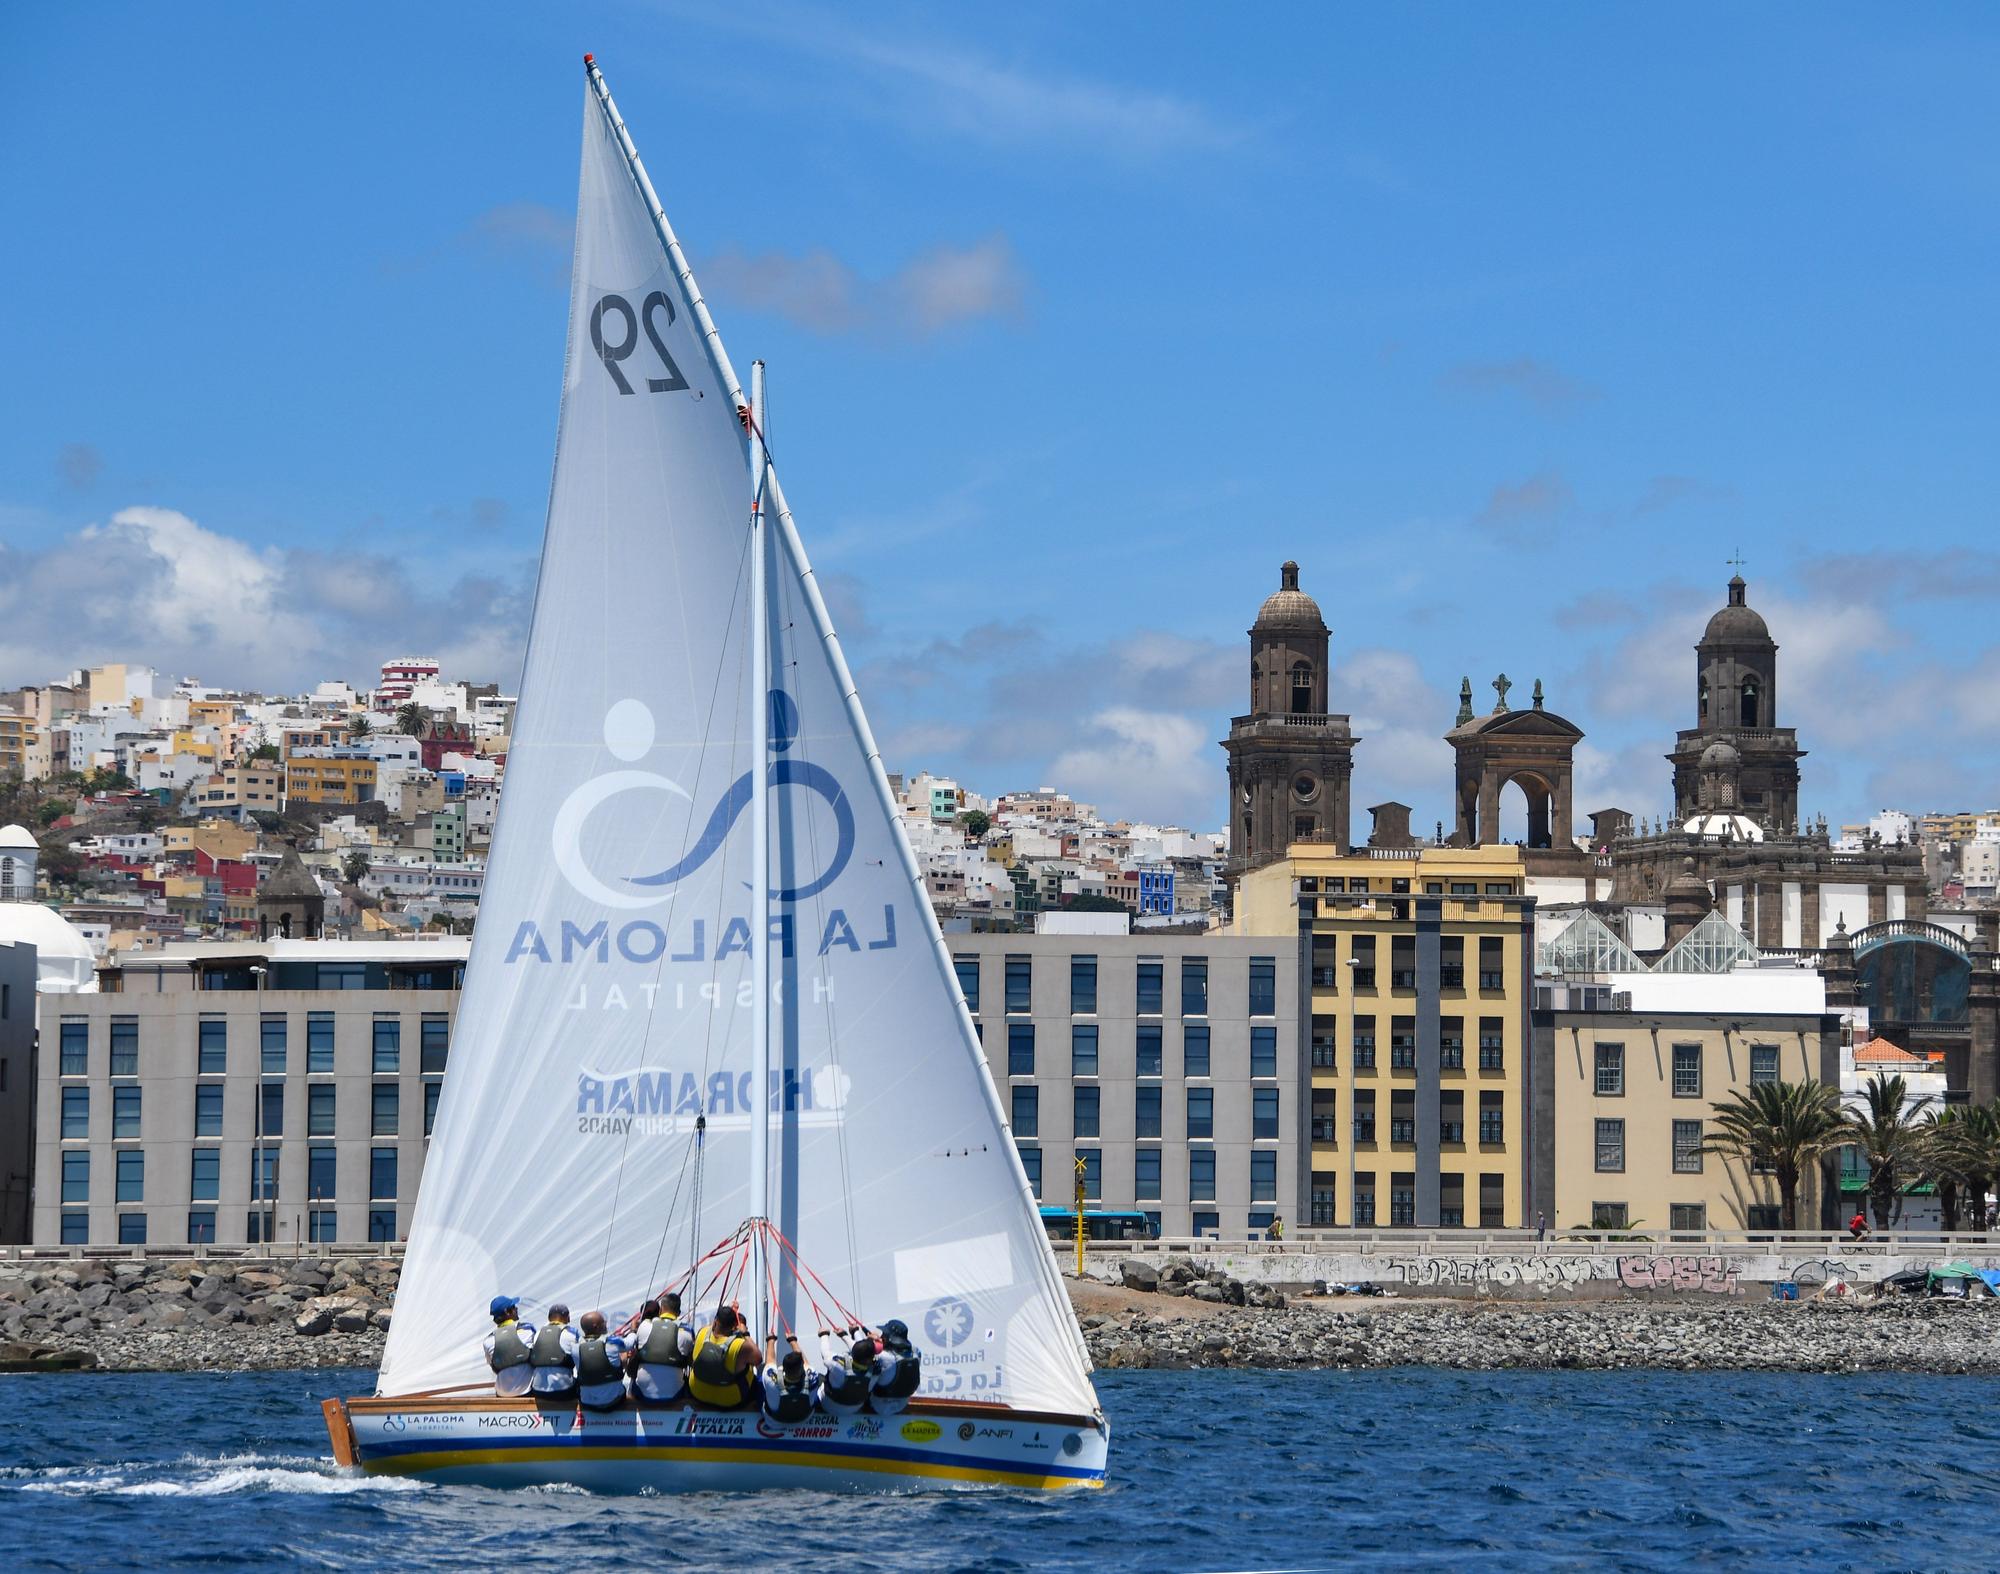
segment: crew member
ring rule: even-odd
[[[535,1327],[518,1322],[518,1299],[502,1295],[491,1299],[489,1310],[495,1327],[483,1340],[485,1358],[494,1375],[495,1394],[499,1396],[514,1397],[529,1393],[532,1372],[531,1342],[536,1336]]]
[[[875,1341],[866,1337],[856,1340],[848,1351],[837,1352],[830,1334],[822,1330],[822,1353],[827,1363],[820,1385],[819,1398],[823,1407],[834,1416],[845,1417],[858,1414],[867,1406],[870,1386],[869,1372],[876,1355]]]
[[[910,1344],[906,1324],[893,1318],[882,1326],[877,1340],[879,1347],[870,1368],[870,1408],[880,1414],[894,1414],[902,1411],[921,1383],[920,1358]]]
[[[669,1294],[660,1301],[646,1301],[626,1358],[635,1398],[654,1401],[669,1401],[679,1397],[684,1387],[686,1369],[692,1356],[693,1336],[680,1322],[681,1300],[677,1294]]]
[[[764,1415],[780,1425],[791,1425],[807,1419],[814,1411],[817,1395],[816,1375],[809,1371],[802,1352],[794,1347],[779,1360],[777,1339],[768,1340],[767,1359],[761,1378],[761,1402]]]
[[[702,1404],[725,1409],[740,1408],[750,1402],[757,1354],[750,1340],[740,1330],[736,1308],[726,1304],[719,1307],[711,1325],[702,1328],[693,1341],[687,1379],[687,1391]]]
[[[626,1346],[624,1340],[607,1334],[607,1324],[603,1312],[594,1310],[584,1314],[580,1324],[581,1336],[577,1343],[575,1358],[579,1402],[585,1409],[602,1410],[614,1409],[625,1401],[626,1391],[622,1368]]]
[[[579,1341],[576,1331],[569,1326],[569,1311],[565,1304],[558,1303],[549,1307],[549,1323],[539,1331],[531,1347],[532,1390],[537,1393],[559,1394],[573,1392],[576,1381],[575,1366]]]

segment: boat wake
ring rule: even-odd
[[[111,1463],[75,1467],[11,1468],[0,1472],[0,1494],[11,1491],[73,1497],[213,1497],[246,1494],[345,1496],[357,1493],[403,1493],[435,1490],[428,1482],[403,1477],[369,1477],[341,1474],[325,1461],[308,1456],[231,1455],[218,1457],[186,1456],[174,1461]]]

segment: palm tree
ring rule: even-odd
[[[1992,1105],[1962,1108],[1958,1119],[1952,1122],[1948,1134],[1941,1138],[1941,1160],[1952,1171],[1970,1203],[1975,1227],[1984,1228],[1988,1195],[2000,1180],[2000,1114]]]
[[[1920,1168],[1928,1131],[1919,1118],[1934,1101],[1929,1094],[1911,1102],[1904,1077],[1878,1074],[1863,1086],[1864,1105],[1849,1109],[1845,1115],[1846,1127],[1869,1170],[1867,1191],[1877,1230],[1890,1229],[1899,1191]]]
[[[357,714],[348,723],[348,733],[351,738],[360,739],[368,737],[374,731],[371,719],[366,714]]]
[[[428,718],[424,707],[413,701],[406,701],[396,710],[396,721],[398,732],[411,736],[421,736],[425,729]]]
[[[1780,1193],[1782,1230],[1789,1233],[1797,1231],[1797,1195],[1801,1175],[1828,1155],[1854,1142],[1841,1111],[1839,1089],[1813,1081],[1799,1083],[1767,1082],[1731,1092],[1727,1100],[1712,1105],[1717,1130],[1704,1141],[1703,1151],[1738,1159],[1754,1169],[1761,1165],[1775,1173]]]
[[[1957,1232],[1960,1222],[1959,1200],[1963,1179],[1955,1165],[1952,1148],[1965,1112],[1965,1106],[1948,1105],[1928,1110],[1925,1119],[1919,1168],[1922,1175],[1937,1187],[1942,1230],[1948,1234]]]

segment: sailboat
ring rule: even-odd
[[[550,504],[519,703],[478,927],[376,1393],[324,1402],[334,1459],[359,1471],[492,1486],[572,1484],[595,1490],[898,1489],[986,1483],[1048,1490],[1102,1485],[1110,1440],[1086,1352],[847,666],[770,457],[760,363],[746,394],[596,61],[586,55],[585,119],[564,387]],[[817,1365],[821,1334],[905,1322],[923,1378],[905,1410],[774,1423],[759,1412],[631,1402],[599,1413],[566,1396],[496,1397],[481,1345],[494,1295],[518,1296],[530,1324],[558,1301],[629,1326],[645,1299],[678,1290],[691,1320],[737,1301],[754,1340],[794,1338]]]

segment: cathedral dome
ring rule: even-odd
[[[1767,626],[1761,615],[1747,606],[1745,581],[1738,574],[1728,583],[1729,602],[1711,617],[1702,636],[1702,644],[1772,643]]]
[[[1263,603],[1251,632],[1278,630],[1300,630],[1320,634],[1326,631],[1319,604],[1312,597],[1298,588],[1298,563],[1289,560],[1281,566],[1281,587]]]

